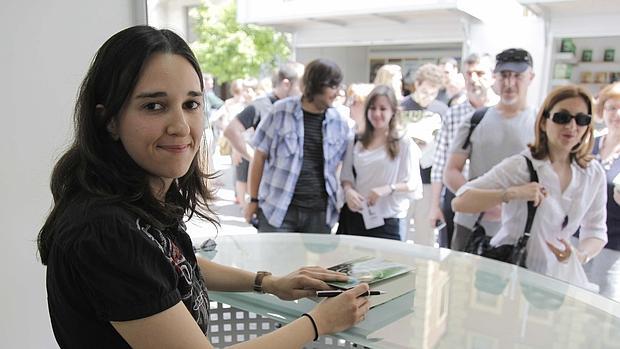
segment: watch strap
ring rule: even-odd
[[[264,277],[272,275],[272,273],[265,271],[257,271],[253,286],[253,290],[256,292],[260,293],[264,293],[264,291],[262,285]]]

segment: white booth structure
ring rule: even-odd
[[[291,33],[297,61],[306,62],[319,56],[334,59],[343,69],[346,83],[368,81],[374,68],[386,62],[400,64],[405,72],[427,62],[433,62],[444,56],[463,57],[473,52],[494,54],[508,47],[523,47],[533,55],[536,77],[529,93],[530,104],[539,105],[548,90],[555,84],[572,82],[576,83],[587,82],[592,92],[597,92],[606,76],[608,83],[620,70],[620,63],[602,62],[605,50],[620,50],[620,5],[614,0],[498,0],[490,1],[464,0],[387,0],[381,1],[359,0],[355,1],[305,0],[238,0],[238,21],[272,26]],[[558,55],[562,38],[572,38],[577,49],[574,55]],[[572,67],[572,76],[565,75],[563,79],[557,79],[554,74],[558,61]],[[583,49],[592,49],[592,63],[579,63]],[[593,71],[592,80],[582,79],[581,72]],[[595,75],[598,71],[608,72],[605,76],[601,74]]]

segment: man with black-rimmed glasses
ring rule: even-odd
[[[444,174],[444,184],[458,196],[458,190],[467,180],[463,174],[466,161],[469,160],[469,180],[478,177],[506,158],[524,150],[534,137],[535,110],[527,106],[527,92],[530,84],[534,77],[532,56],[525,49],[511,48],[500,52],[496,57],[494,90],[500,97],[499,103],[495,106],[479,112],[475,119],[476,111],[460,125],[452,142]],[[457,212],[454,218],[454,230],[451,247],[456,250],[463,250],[479,217],[477,214],[466,214]],[[488,236],[492,236],[500,229],[501,205],[483,213],[480,223]]]

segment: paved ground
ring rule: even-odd
[[[189,234],[196,245],[209,238],[215,238],[216,234],[223,235],[248,234],[257,234],[256,229],[252,226],[245,222],[241,209],[234,201],[233,180],[234,169],[231,167],[230,157],[225,157],[215,154],[214,159],[214,168],[222,175],[215,181],[222,185],[217,191],[217,199],[213,205],[222,226],[217,229],[210,223],[194,219],[187,224]],[[411,224],[408,236],[413,236],[413,224]],[[413,243],[410,240],[406,242]]]
[[[225,235],[256,233],[256,229],[245,222],[240,207],[234,203],[233,178],[233,169],[230,162],[230,157],[223,157],[216,154],[214,157],[214,165],[216,170],[221,172],[221,176],[216,180],[224,186],[219,188],[216,194],[218,198],[214,204],[214,208],[220,220],[221,226],[218,230],[212,224],[196,219],[192,219],[187,225],[189,233],[195,243],[199,243],[209,238],[214,238],[216,234]]]

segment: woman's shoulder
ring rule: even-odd
[[[127,235],[127,231],[136,230],[136,223],[138,216],[125,207],[120,203],[88,196],[80,195],[69,202],[65,209],[60,214],[56,226],[58,237],[67,244],[71,244],[81,241],[91,239],[98,240],[103,238],[108,240],[118,238],[123,238]]]
[[[419,146],[414,142],[412,138],[404,134],[400,134],[398,140],[400,149],[407,149],[407,151],[418,157],[422,156],[421,155],[421,150]]]
[[[606,174],[600,162],[594,159],[593,159],[589,161],[585,167],[581,167],[576,163],[574,163],[574,167],[575,166],[582,171],[589,177],[597,179],[599,178],[603,181],[605,181]]]

